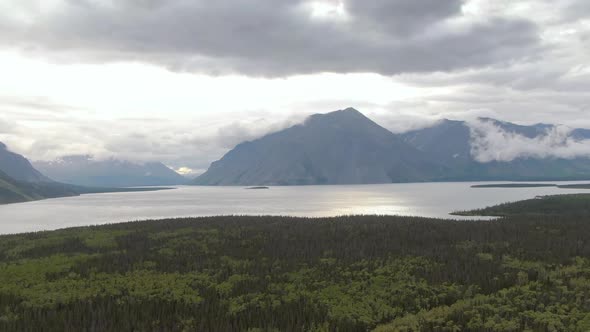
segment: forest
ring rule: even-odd
[[[590,217],[590,194],[569,194],[563,195],[539,196],[533,199],[526,200],[501,204],[498,205],[470,211],[462,211],[454,212],[453,215],[472,216],[495,216],[499,217],[514,216],[521,216],[525,215],[532,216],[538,215],[543,216],[567,216]]]
[[[539,200],[526,201],[502,207],[512,211],[505,217],[488,221],[450,220],[387,216],[345,216],[333,218],[252,217],[240,216],[156,220],[0,236],[0,331],[395,331],[590,331],[590,236],[589,217],[590,195],[559,196],[550,211],[533,212]]]

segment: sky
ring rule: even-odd
[[[394,133],[427,126],[442,118],[470,120],[483,116],[524,124],[543,122],[590,128],[590,1],[584,0],[371,0],[0,0],[0,141],[32,160],[50,160],[68,155],[84,154],[140,161],[160,161],[177,170],[199,174],[236,144],[303,121],[307,115],[354,107]]]

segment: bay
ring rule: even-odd
[[[480,208],[501,203],[532,198],[539,195],[578,193],[590,193],[590,190],[578,189],[573,190],[550,187],[528,188],[470,188],[476,184],[483,184],[487,182],[450,182],[446,183],[427,183],[360,185],[271,187],[267,189],[247,190],[243,187],[180,186],[172,190],[145,192],[93,194],[0,206],[0,234],[50,230],[69,227],[162,218],[229,215],[278,215],[312,217],[323,217],[356,214],[404,215],[456,219],[463,218],[449,215],[453,211]],[[558,182],[565,185],[574,182]]]

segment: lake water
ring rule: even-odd
[[[533,198],[538,195],[562,194],[584,192],[590,193],[590,190],[576,190],[551,188],[492,188],[480,189],[470,188],[474,183],[428,183],[365,185],[272,187],[267,190],[246,190],[242,187],[212,187],[182,186],[172,190],[149,192],[95,194],[0,206],[0,234],[58,229],[67,227],[172,217],[231,215],[279,215],[316,217],[355,214],[407,215],[446,218],[460,218],[448,215],[452,211],[474,209],[505,202]]]

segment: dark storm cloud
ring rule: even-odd
[[[564,17],[566,19],[582,19],[586,18],[587,19],[590,14],[590,2],[585,0],[569,0],[565,1],[564,8],[566,9],[564,13],[569,14]]]
[[[460,0],[450,0],[446,1],[434,0],[424,0],[420,1],[404,0],[391,1],[391,0],[368,1],[358,0],[348,0],[344,2],[347,8],[357,18],[356,23],[361,23],[375,30],[396,35],[411,34],[422,32],[433,25],[452,17],[460,15],[463,2]]]
[[[114,1],[110,4],[88,0],[69,0],[52,11],[39,12],[27,23],[0,17],[0,42],[67,61],[83,61],[138,60],[162,64],[176,70],[212,73],[227,73],[234,72],[257,76],[277,76],[321,72],[374,72],[388,75],[409,72],[449,71],[515,61],[535,54],[539,46],[537,26],[525,19],[489,17],[476,22],[465,19],[461,11],[462,1],[414,0],[348,0],[343,3],[347,18],[333,19],[312,17],[308,2],[301,0],[226,0],[206,1],[172,0],[168,1],[146,0]]]

